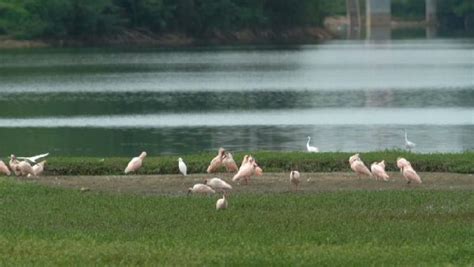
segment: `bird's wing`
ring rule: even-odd
[[[49,155],[49,153],[45,153],[43,154],[42,154],[30,157],[17,157],[17,159],[24,160],[28,161],[30,164],[35,164],[39,161],[41,161]]]

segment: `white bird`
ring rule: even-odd
[[[407,132],[405,129],[405,148],[410,151],[412,149],[416,146],[416,144],[412,142],[407,139]]]
[[[124,171],[125,174],[127,174],[130,172],[134,172],[138,170],[142,165],[143,160],[144,160],[147,155],[147,153],[146,152],[142,152],[140,155],[140,156],[132,158],[132,159],[128,164],[125,170]]]
[[[222,198],[218,199],[216,203],[216,210],[227,209],[228,205],[228,203],[226,199],[226,194],[224,193]]]
[[[34,165],[41,161],[43,161],[49,154],[50,153],[46,153],[42,154],[30,157],[15,157],[19,160],[25,160],[32,165]]]
[[[178,158],[179,164],[178,163],[179,170],[185,177],[187,174],[187,167],[182,158],[180,158],[182,157]]]
[[[223,180],[219,178],[215,177],[216,178],[209,179],[205,179],[204,184],[209,186],[216,190],[223,190],[223,191],[232,189],[232,186]]]
[[[188,194],[193,193],[208,194],[213,194],[216,192],[210,186],[203,184],[197,183],[199,184],[195,184],[192,188],[188,188]]]
[[[300,182],[300,173],[297,171],[291,171],[290,176],[290,181],[295,187],[295,191],[299,190],[298,189],[298,186]]]
[[[311,138],[312,137],[308,136],[308,139],[306,147],[307,147],[307,151],[310,152],[319,152],[319,149],[317,147],[311,146],[310,147],[310,142]]]

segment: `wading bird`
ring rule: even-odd
[[[300,173],[297,171],[291,171],[290,176],[290,181],[295,187],[295,191],[299,190],[298,189],[298,186],[300,182]]]
[[[370,177],[372,177],[372,173],[370,171],[365,165],[361,159],[360,159],[358,154],[354,154],[356,155],[351,156],[349,160],[350,166],[351,168],[358,176],[360,179],[360,175],[366,175]]]
[[[219,148],[218,153],[218,155],[211,160],[210,164],[207,169],[207,173],[210,173],[217,172],[220,167],[222,166],[225,152],[226,152],[224,148]]]
[[[311,146],[310,147],[310,142],[311,138],[312,137],[308,136],[308,140],[306,145],[308,153],[309,152],[319,152],[319,149],[317,147]]]
[[[19,176],[21,174],[19,170],[18,171],[17,167],[19,163],[19,162],[14,154],[11,154],[9,163],[10,169],[14,172],[16,176]]]
[[[389,177],[385,170],[385,164],[384,160],[380,162],[379,163],[375,162],[371,164],[371,172],[374,176],[376,180],[381,179],[385,181],[388,181]]]
[[[2,173],[8,175],[8,176],[12,174],[11,173],[9,169],[5,163],[1,160],[0,161],[0,173]]]
[[[182,157],[178,158],[178,162],[179,162],[178,164],[179,170],[185,177],[187,174],[187,167],[182,158],[180,158]]]
[[[241,165],[238,172],[233,176],[232,181],[236,182],[242,180],[240,179],[244,179],[246,185],[249,181],[251,176],[254,175],[260,176],[263,175],[263,171],[258,165],[253,157],[248,155],[245,155],[244,157]]]
[[[42,174],[44,170],[44,166],[46,162],[46,160],[45,160],[43,161],[42,161],[33,166],[32,167],[34,175],[33,176],[37,177],[41,175]],[[30,177],[33,175],[28,174],[28,177]]]
[[[405,129],[405,148],[410,151],[411,151],[411,149],[415,148],[416,144],[412,142],[407,139],[407,132]]]
[[[402,173],[402,169],[403,167],[407,167],[410,166],[411,168],[411,163],[404,158],[400,157],[398,158],[397,159],[397,163],[396,161],[397,166],[400,170],[401,174]]]
[[[221,179],[216,177],[216,178],[209,179],[205,179],[204,184],[207,185],[216,190],[221,190],[223,191],[232,189],[232,186],[228,184],[228,183]]]
[[[128,164],[125,170],[124,171],[125,174],[129,174],[128,173],[137,171],[142,165],[143,161],[147,155],[147,153],[146,152],[142,152],[138,157],[134,157]]]
[[[421,184],[422,182],[421,178],[411,166],[405,166],[403,167],[402,168],[402,174],[405,178],[406,179],[408,184],[412,183],[410,182],[415,182]]]
[[[16,165],[16,169],[21,176],[33,176],[35,175],[32,167],[27,161],[21,161]]]
[[[226,194],[224,193],[222,198],[218,199],[216,203],[216,210],[227,209],[228,205],[227,199],[226,198]]]
[[[232,154],[229,152],[225,152],[223,159],[223,164],[228,172],[234,172],[238,171],[238,167],[236,163],[233,158]]]
[[[192,193],[205,194],[209,195],[215,193],[215,189],[214,191],[210,186],[203,184],[197,183],[199,184],[195,184],[192,188],[188,188],[188,195]]]

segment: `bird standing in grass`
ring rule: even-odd
[[[180,158],[182,157],[178,158],[178,162],[179,162],[178,164],[179,170],[185,177],[187,174],[187,167],[182,158]]]
[[[371,164],[371,172],[374,176],[376,180],[381,179],[385,181],[388,181],[389,177],[385,170],[385,164],[384,160],[380,162],[379,163],[375,162]]]
[[[402,168],[402,174],[405,178],[406,179],[408,184],[412,183],[410,182],[415,182],[421,184],[422,182],[421,178],[411,166],[405,166],[403,167]]]
[[[46,160],[45,160],[43,161],[42,161],[33,166],[32,167],[34,175],[28,174],[28,177],[34,176],[36,177],[40,176],[43,172],[44,170],[44,166],[46,162]]]
[[[228,205],[228,202],[226,198],[226,194],[224,193],[222,198],[218,199],[216,203],[216,210],[227,209]]]
[[[297,171],[291,171],[290,176],[290,181],[295,187],[295,191],[299,190],[298,189],[298,186],[300,182],[300,173]]]
[[[0,161],[0,173],[1,173],[5,174],[9,176],[11,173],[9,169],[5,163],[1,160]]]
[[[407,139],[407,132],[405,129],[405,148],[410,151],[414,148],[415,148],[416,144],[412,142]]]
[[[27,161],[22,161],[17,164],[19,165],[16,165],[16,169],[22,177],[23,176],[33,176],[35,175],[32,167]]]
[[[319,149],[316,147],[310,145],[310,142],[311,138],[312,137],[308,136],[308,140],[306,145],[308,153],[309,152],[315,152],[313,153],[319,152]]]
[[[370,177],[372,177],[372,173],[370,171],[365,165],[361,159],[359,158],[359,154],[354,154],[356,155],[351,156],[349,160],[350,166],[351,168],[358,176],[360,179],[360,175],[366,175]]]
[[[147,155],[147,153],[146,152],[142,152],[138,157],[134,157],[128,164],[125,170],[124,171],[125,174],[129,174],[128,173],[137,171],[142,165],[143,163],[143,161]]]
[[[223,191],[232,189],[232,186],[223,180],[219,178],[215,177],[216,178],[209,179],[205,179],[204,184],[207,185],[216,190],[221,190]]]
[[[197,183],[199,184],[195,184],[192,188],[188,188],[188,195],[191,193],[207,194],[208,195],[213,194],[216,192],[210,186],[203,184]]]
[[[401,157],[397,158],[397,163],[396,161],[397,166],[400,170],[401,174],[402,172],[402,168],[405,167],[406,167],[410,166],[411,168],[411,163],[407,160],[404,158]]]
[[[253,157],[248,155],[245,155],[243,159],[242,163],[238,171],[231,180],[235,182],[242,180],[240,179],[244,179],[245,183],[247,185],[252,175],[261,176],[263,175],[263,171],[258,165]]]
[[[224,148],[219,148],[218,153],[218,155],[211,160],[210,164],[207,169],[207,173],[210,173],[217,172],[220,167],[222,166],[224,158],[225,152],[226,152]]]
[[[19,176],[21,174],[17,167],[19,163],[19,162],[14,154],[11,154],[9,163],[10,169],[14,172],[16,176]]]
[[[233,158],[232,154],[229,152],[225,152],[223,159],[223,164],[228,172],[234,172],[238,171],[238,167],[236,163]]]

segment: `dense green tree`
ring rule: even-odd
[[[0,0],[0,33],[23,38],[85,38],[115,34],[126,30],[159,33],[168,32],[182,32],[195,36],[202,36],[217,31],[230,31],[242,29],[276,29],[307,26],[315,26],[322,25],[324,17],[332,15],[344,15],[346,0],[334,0],[330,1],[322,0]],[[474,27],[474,8],[474,0],[451,0],[449,1],[438,1],[438,14],[442,24],[454,27]],[[393,16],[412,19],[424,19],[424,1],[418,0],[392,0]]]

